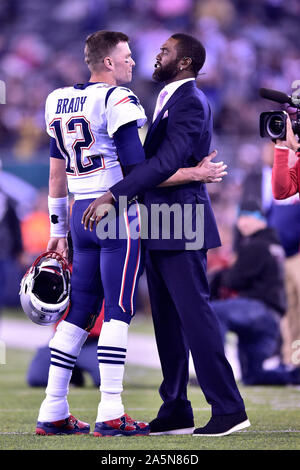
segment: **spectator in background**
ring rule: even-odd
[[[293,256],[299,252],[300,234],[300,205],[299,196],[295,194],[282,201],[275,199],[272,192],[272,168],[274,160],[274,143],[268,142],[263,146],[262,153],[262,166],[249,173],[243,181],[243,189],[241,201],[254,198],[259,202],[266,215],[268,225],[274,228],[277,232],[280,241],[285,251],[287,257]],[[288,166],[291,167],[296,163],[296,157],[294,152],[290,151],[288,155]]]
[[[300,239],[300,203],[298,194],[294,194],[283,200],[276,200],[272,193],[272,168],[274,160],[274,143],[268,142],[263,146],[262,157],[262,167],[254,170],[247,175],[243,183],[243,192],[241,198],[242,202],[249,198],[256,198],[259,202],[265,212],[268,225],[276,230],[279,240],[283,247],[285,252],[285,284],[287,299],[287,310],[281,322],[282,340],[282,351],[283,359],[286,364],[291,364],[293,352],[292,344],[295,340],[300,338],[300,255],[299,251]],[[294,151],[290,150],[287,154],[287,167],[290,168],[296,163],[296,157]]]
[[[48,142],[43,135],[44,119],[41,105],[50,91],[57,87],[71,84],[75,75],[81,83],[85,83],[86,72],[80,60],[82,39],[94,29],[121,29],[133,36],[133,44],[141,43],[146,29],[147,47],[137,47],[134,57],[139,65],[134,84],[134,89],[145,106],[146,114],[152,114],[153,102],[151,98],[153,87],[150,80],[146,80],[153,63],[155,54],[150,56],[158,34],[165,29],[178,29],[196,36],[206,46],[208,59],[201,82],[205,81],[204,90],[212,104],[216,127],[220,135],[224,133],[257,135],[257,115],[263,104],[256,91],[262,86],[289,92],[292,81],[298,78],[299,62],[299,29],[300,3],[296,0],[287,2],[263,0],[253,2],[225,0],[156,0],[141,2],[134,0],[103,1],[52,0],[50,11],[45,3],[32,0],[22,2],[12,1],[0,2],[0,76],[5,82],[9,91],[6,105],[2,107],[0,114],[0,137],[3,143],[17,159],[40,158],[40,148],[48,148]],[[228,152],[232,154],[233,145],[231,139],[227,146]],[[155,33],[151,35],[151,29],[155,29]],[[240,140],[234,148],[239,148]],[[67,46],[72,43],[72,50]]]
[[[276,140],[276,144],[274,150],[274,163],[272,171],[272,189],[274,197],[279,200],[288,201],[291,197],[295,196],[299,199],[300,179],[300,150],[299,137],[296,137],[293,132],[290,118],[287,116],[287,127],[285,140]],[[290,297],[290,302],[286,325],[288,334],[288,344],[287,353],[291,358],[293,354],[293,343],[300,338],[300,307],[299,309],[300,285],[299,281],[300,275],[300,257],[299,252],[296,252],[288,266],[288,279],[289,283],[288,286]],[[295,225],[299,216],[295,221],[291,221],[287,227],[287,230],[291,237],[295,231]],[[290,165],[289,158],[291,153],[296,155],[296,160],[293,166]],[[299,249],[299,236],[298,238],[298,251]]]
[[[278,353],[281,345],[280,320],[285,312],[286,304],[283,272],[284,260],[284,251],[273,228],[268,228],[266,219],[258,203],[254,200],[244,201],[241,206],[237,222],[237,227],[241,234],[241,238],[235,263],[229,268],[223,271],[219,285],[228,289],[236,295],[231,298],[212,301],[212,307],[220,320],[224,341],[225,341],[227,331],[233,331],[238,337],[238,354],[241,368],[242,380],[245,385],[277,385],[300,384],[300,374],[298,369],[291,369],[283,364],[269,370],[264,370],[264,361]]]
[[[78,357],[72,373],[72,375],[70,383],[75,386],[84,386],[84,372],[89,374],[93,382],[94,386],[99,387],[100,383],[99,364],[97,358],[97,349],[98,339],[100,334],[103,321],[103,308],[93,327]],[[27,382],[30,387],[45,387],[47,384],[51,357],[51,353],[48,345],[38,349],[29,366],[27,374]],[[66,319],[67,315],[62,318]]]
[[[48,194],[46,190],[41,190],[37,198],[33,211],[24,218],[21,223],[22,239],[23,239],[24,251],[27,256],[27,265],[30,265],[42,252],[46,251],[47,245],[48,243],[50,226],[48,210]]]
[[[0,310],[2,309],[6,301],[7,297],[14,296],[14,293],[8,291],[8,286],[16,291],[15,294],[17,297],[18,289],[18,281],[21,276],[20,267],[20,263],[19,263],[23,250],[19,219],[18,219],[13,201],[6,193],[0,185]],[[0,172],[2,165],[0,160],[0,162]]]

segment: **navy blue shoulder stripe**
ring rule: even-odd
[[[109,89],[106,95],[105,102],[105,109],[107,106],[108,99],[111,94],[117,87],[113,87]]]

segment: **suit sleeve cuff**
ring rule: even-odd
[[[115,203],[116,201],[117,203],[117,199],[111,190],[112,189],[108,190],[111,192],[112,197]]]

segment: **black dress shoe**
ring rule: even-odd
[[[194,430],[194,423],[193,419],[189,418],[184,419],[180,418],[180,420],[176,415],[173,417],[166,417],[156,418],[149,423],[150,427],[150,435],[166,435],[187,434],[192,434]]]
[[[212,416],[209,422],[204,427],[195,429],[192,436],[224,436],[241,430],[245,428],[250,426],[250,422],[247,417],[245,411],[243,411],[238,413],[225,415],[216,415]]]

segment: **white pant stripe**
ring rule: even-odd
[[[128,263],[130,252],[131,240],[129,228],[129,223],[127,211],[126,209],[123,214],[124,216],[125,223],[127,235],[127,248],[124,266],[123,268],[122,279],[119,300],[119,305],[122,309],[124,313],[126,311],[123,305],[123,298],[125,282]]]
[[[141,240],[139,237],[138,244],[138,258],[136,268],[135,270],[133,284],[131,294],[131,312],[133,312],[133,299],[135,291],[136,282],[140,264],[141,252]],[[141,222],[139,205],[136,201],[136,203],[137,211],[139,223],[139,232],[141,229]]]

